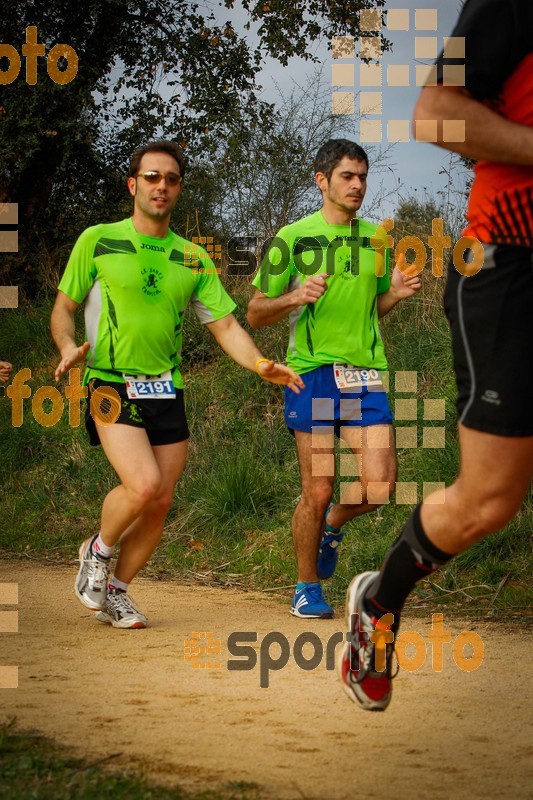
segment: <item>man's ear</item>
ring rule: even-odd
[[[129,192],[132,197],[135,197],[136,193],[136,187],[137,183],[135,178],[133,177],[128,177],[127,182],[127,187]]]
[[[321,192],[325,191],[325,189],[327,185],[327,179],[326,175],[322,172],[317,172],[315,175],[315,181],[317,186]]]

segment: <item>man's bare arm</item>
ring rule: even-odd
[[[229,315],[206,325],[221,347],[236,363],[245,368],[258,373],[260,377],[269,382],[276,384],[285,385],[297,394],[304,385],[302,379],[293,371],[284,365],[265,358],[250,336],[239,324],[233,315]]]
[[[52,337],[61,355],[61,360],[55,372],[56,381],[73,366],[83,360],[86,356],[90,346],[88,342],[78,347],[75,342],[75,327],[74,316],[79,305],[64,293],[59,290],[52,312],[50,325]]]
[[[249,302],[247,314],[247,319],[252,328],[260,328],[277,322],[291,313],[294,309],[309,303],[314,303],[323,295],[327,288],[327,272],[322,274],[310,277],[303,285],[292,291],[274,298],[268,298],[261,292],[257,290]]]
[[[437,120],[438,136],[437,145],[471,159],[521,165],[533,165],[533,128],[510,121],[496,113],[482,103],[474,99],[465,88],[439,86],[426,86],[422,91],[414,110],[413,123],[416,137],[417,121]],[[442,120],[465,120],[465,142],[449,142],[443,140]]]
[[[418,274],[412,274],[415,268],[406,266],[405,256],[402,253],[391,275],[391,284],[387,292],[378,295],[377,302],[378,317],[381,318],[391,311],[400,301],[413,296],[421,289],[421,281]]]

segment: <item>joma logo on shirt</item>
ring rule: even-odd
[[[165,252],[165,248],[160,246],[153,245],[144,243],[141,244],[141,249],[147,249],[153,251],[161,252]]]

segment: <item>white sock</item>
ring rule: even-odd
[[[109,581],[108,589],[117,589],[126,592],[129,584],[119,580],[113,575]]]
[[[101,533],[99,533],[97,537],[93,540],[91,547],[94,552],[106,558],[111,558],[113,554],[114,550],[114,545],[110,546],[106,545],[103,541],[101,537]]]

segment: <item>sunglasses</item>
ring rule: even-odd
[[[163,177],[169,186],[176,186],[182,182],[182,177],[174,173],[169,173],[165,174],[158,171],[147,171],[142,173],[138,173],[137,177],[141,177],[149,183],[152,184],[156,184],[160,182]]]

